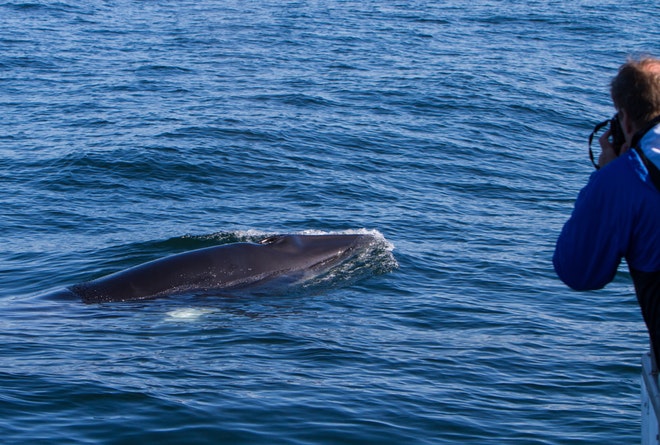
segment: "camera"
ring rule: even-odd
[[[589,137],[589,153],[591,161],[595,168],[599,170],[599,165],[595,162],[595,158],[591,146],[594,136],[602,129],[608,126],[610,131],[609,142],[613,145],[616,155],[619,155],[623,144],[625,143],[625,136],[619,121],[617,113],[610,119],[597,124]]]

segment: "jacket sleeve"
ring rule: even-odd
[[[553,258],[553,264],[558,277],[567,285],[576,290],[591,290],[600,289],[613,280],[625,250],[625,233],[620,224],[620,216],[623,209],[617,203],[620,195],[602,170],[593,174],[589,182],[579,194],[571,217],[565,224],[557,241]]]

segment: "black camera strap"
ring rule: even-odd
[[[660,170],[654,163],[649,160],[643,152],[641,148],[635,147],[634,149],[637,153],[643,162],[649,173],[649,176],[652,182],[658,191],[660,191]]]
[[[596,134],[599,131],[610,123],[610,120],[606,120],[596,125],[594,129],[590,135],[588,139],[588,146],[590,159],[596,170],[600,169],[600,166],[596,162],[592,148],[591,149],[593,139]]]
[[[657,125],[660,124],[660,116],[653,119],[641,130],[634,134],[632,141],[632,146],[643,162],[649,173],[649,177],[656,188],[660,191],[660,169],[652,162],[647,157],[642,150],[640,142],[644,135]]]

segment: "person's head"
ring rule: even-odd
[[[615,107],[621,115],[627,118],[635,131],[640,129],[654,118],[660,115],[660,59],[647,57],[637,60],[630,60],[621,66],[617,75],[611,82],[611,94]]]

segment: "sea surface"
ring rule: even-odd
[[[4,444],[634,444],[640,441],[640,358],[649,346],[626,266],[604,291],[571,292],[554,275],[551,260],[555,238],[592,170],[585,140],[595,124],[614,114],[607,91],[618,66],[630,56],[660,53],[660,15],[656,1],[399,0],[255,1],[168,0],[0,1],[0,441]],[[237,241],[254,241],[279,233],[370,233],[380,239],[380,248],[361,262],[324,277],[309,288],[258,295],[187,295],[143,301],[91,304],[51,297],[57,290],[167,255]]]

